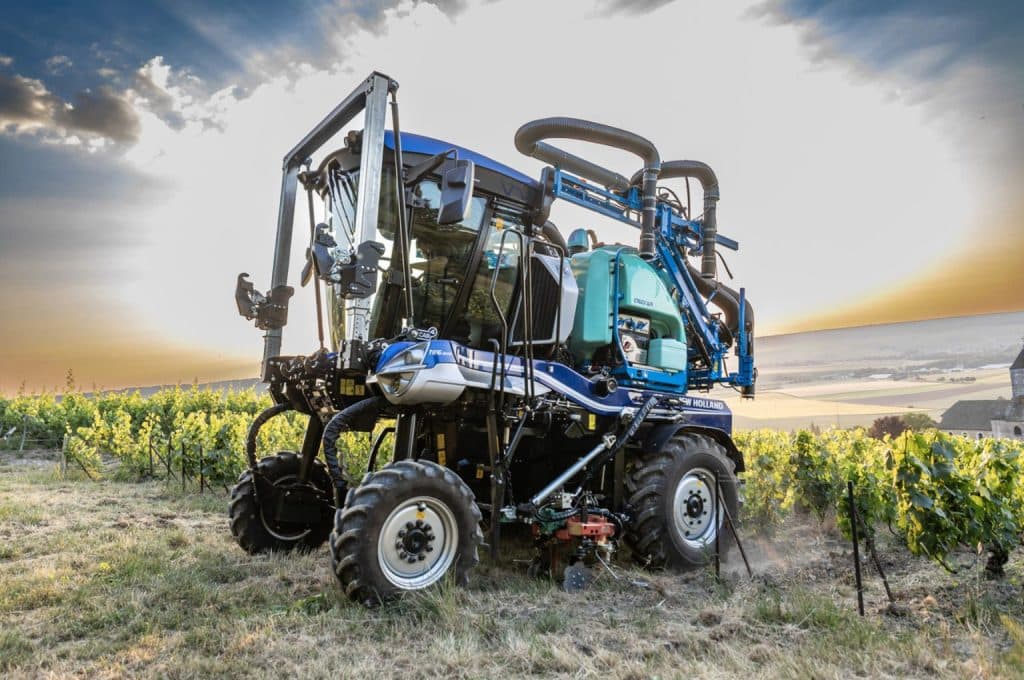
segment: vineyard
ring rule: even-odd
[[[853,482],[859,534],[875,558],[875,532],[889,530],[915,554],[927,556],[952,572],[961,567],[950,559],[954,552],[966,546],[977,555],[987,553],[988,570],[998,573],[1010,552],[1020,545],[1024,522],[1024,444],[990,438],[978,441],[931,432],[906,432],[895,439],[874,439],[860,429],[788,433],[765,430],[737,434],[736,441],[747,457],[742,528],[747,532],[770,533],[780,527],[792,513],[808,513],[820,519],[834,516],[845,535],[851,532],[846,483]],[[60,398],[50,395],[0,398],[0,431],[10,434],[26,428],[30,440],[64,443],[66,454],[94,478],[102,474],[101,460],[105,457],[119,463],[111,474],[117,479],[136,480],[187,469],[214,485],[230,485],[245,467],[244,441],[251,418],[271,404],[268,396],[249,391],[222,392],[174,387],[144,398],[138,393],[109,393],[94,398],[73,391]],[[260,454],[300,448],[306,418],[290,412],[268,422],[259,435]],[[341,442],[352,479],[361,476],[372,439],[370,434],[345,433]],[[17,434],[5,438],[6,446],[18,445]]]

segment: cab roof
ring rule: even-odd
[[[413,153],[431,156],[452,149],[456,150],[460,159],[471,160],[476,166],[481,167],[519,182],[532,189],[539,190],[540,186],[538,182],[526,175],[510,167],[481,154],[457,145],[437,139],[407,132],[401,132],[402,147],[404,153]],[[390,150],[394,151],[394,135],[392,131],[385,131],[384,145]]]

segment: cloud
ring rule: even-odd
[[[45,65],[48,71],[54,75],[60,75],[72,67],[74,62],[66,55],[55,55],[45,60]]]
[[[0,74],[0,127],[6,133],[36,135],[47,141],[54,141],[74,145],[80,144],[83,136],[90,142],[90,148],[101,148],[107,140],[118,143],[133,143],[138,137],[139,125],[137,114],[125,97],[106,86],[80,91],[74,95],[71,102],[65,102],[48,90],[42,81],[21,76]]]
[[[134,79],[134,89],[128,94],[136,107],[152,113],[174,130],[180,130],[193,123],[205,127],[220,127],[219,110],[223,108],[224,100],[237,98],[239,93],[236,87],[230,86],[219,92],[210,92],[200,78],[183,69],[176,70],[166,63],[162,56],[155,56],[136,71]]]
[[[18,131],[25,129],[36,129],[45,126],[52,118],[58,100],[46,88],[41,81],[16,75],[0,74],[0,126]]]
[[[115,142],[130,143],[136,141],[140,130],[140,126],[137,114],[128,101],[108,87],[102,87],[95,91],[85,90],[76,94],[73,99],[73,103],[58,108],[55,117],[57,124],[66,127],[69,131],[91,133]]]
[[[12,57],[5,55],[0,55],[0,66],[5,67],[11,65],[14,61]]]
[[[601,0],[598,3],[598,8],[601,13],[608,14],[622,13],[635,14],[644,14],[658,9],[674,1],[675,0]]]
[[[1012,166],[1024,178],[1024,134],[1019,133],[1024,94],[1024,80],[1019,77],[1024,60],[1024,4],[999,0],[981,0],[971,3],[937,2],[930,0],[899,0],[883,3],[852,3],[833,0],[780,0],[761,4],[758,11],[775,22],[796,26],[808,53],[818,64],[847,69],[854,77],[889,87],[893,97],[928,107],[931,117],[957,136],[971,160],[981,154],[998,162],[1001,172]]]

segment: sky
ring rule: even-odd
[[[1024,5],[1018,2],[763,0],[690,1],[536,0],[305,0],[301,2],[8,2],[0,18],[0,291],[0,393],[61,387],[68,368],[85,389],[257,376],[262,344],[260,333],[237,315],[232,294],[237,273],[247,271],[260,289],[268,288],[282,155],[371,70],[381,70],[398,80],[403,128],[469,147],[535,176],[543,165],[514,151],[513,132],[528,120],[557,114],[586,118],[633,130],[655,142],[664,158],[695,158],[713,165],[721,182],[719,231],[740,241],[740,252],[726,254],[730,268],[755,305],[761,334],[1024,309]],[[300,288],[293,300],[283,351],[304,354],[316,346],[310,290]],[[553,217],[564,233],[578,226],[594,227],[605,240],[636,243],[631,229],[557,204]],[[628,176],[637,161],[609,149],[565,145]],[[306,244],[296,228],[293,282]]]

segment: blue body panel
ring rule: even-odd
[[[731,435],[732,427],[732,414],[728,406],[720,400],[687,396],[660,390],[620,388],[608,396],[602,397],[595,394],[590,380],[566,365],[554,361],[534,360],[533,378],[536,383],[564,396],[570,401],[592,413],[603,416],[619,415],[625,407],[637,408],[653,395],[663,396],[671,404],[670,409],[684,416],[682,424],[714,428]],[[447,362],[468,368],[490,372],[494,365],[495,353],[482,350],[476,350],[448,340],[431,340],[422,364],[428,369]],[[418,343],[410,342],[398,342],[386,348],[378,362],[378,370],[407,348]],[[524,361],[519,357],[506,355],[506,375],[522,379],[524,375]]]

